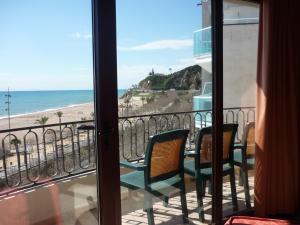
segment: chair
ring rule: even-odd
[[[243,134],[242,140],[240,144],[236,144],[235,146],[234,155],[234,165],[240,167],[240,174],[239,183],[241,186],[244,185],[245,199],[247,208],[251,208],[250,193],[249,191],[248,172],[249,169],[254,169],[254,163],[255,141],[255,124],[256,123],[253,122],[246,124]]]
[[[202,195],[204,190],[203,191],[204,184],[207,180],[211,180],[212,174],[212,127],[207,127],[198,131],[197,136],[196,134],[195,151],[192,153],[188,153],[185,155],[194,157],[194,160],[186,160],[184,164],[185,173],[195,177],[196,179],[196,190],[198,206],[199,219],[204,223],[203,197]],[[224,124],[223,127],[223,176],[229,175],[230,179],[232,199],[234,210],[238,209],[235,183],[235,179],[233,159],[233,154],[234,142],[238,124]]]
[[[154,224],[152,197],[153,195],[162,199],[167,205],[169,196],[169,192],[168,188],[173,187],[178,188],[180,191],[183,219],[186,224],[188,215],[185,192],[184,171],[183,165],[184,157],[184,150],[189,130],[174,130],[152,136],[149,140],[145,153],[144,164],[132,163],[125,161],[121,161],[121,166],[136,170],[121,176],[121,186],[135,190],[139,189],[144,190],[145,195],[144,198],[144,209],[147,213],[148,220],[148,224]]]

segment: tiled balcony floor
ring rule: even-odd
[[[122,224],[125,225],[147,225],[147,217],[146,213],[142,210],[143,204],[143,194],[137,191],[131,191],[129,197],[123,198],[122,203]],[[170,198],[168,207],[164,207],[162,201],[160,200],[155,201],[153,208],[154,212],[155,224],[170,225],[178,224],[182,224],[180,197],[178,196],[174,196],[176,197]],[[186,196],[189,215],[189,224],[204,224],[199,221],[197,210],[197,204],[195,188],[193,180],[187,184],[187,192]],[[233,212],[232,210],[231,197],[230,182],[224,182],[223,185],[223,211],[225,216]],[[207,194],[207,187],[206,189],[206,194],[203,200],[204,204],[205,215],[206,225],[211,219],[211,202],[212,200],[211,195]],[[236,179],[237,194],[238,200],[239,210],[245,209],[244,202],[244,188],[238,185],[238,179]],[[249,177],[250,192],[252,198],[253,195],[253,177]]]
[[[40,186],[35,189],[13,193],[11,196],[5,196],[0,199],[0,205],[2,220],[4,218],[8,221],[0,224],[57,224],[57,221],[63,221],[63,224],[90,225],[98,224],[97,219],[97,205],[96,174],[94,172],[78,177]],[[125,188],[122,188],[122,219],[123,225],[130,225],[134,224],[139,225],[147,224],[147,216],[143,209],[143,203],[144,197],[142,192],[138,191],[129,191]],[[155,223],[165,225],[182,224],[181,208],[180,199],[178,195],[178,190],[174,190],[174,197],[170,198],[168,207],[164,207],[162,201],[154,198],[154,211]],[[198,218],[195,185],[195,181],[186,175],[187,202],[189,214],[188,216],[190,224],[201,224]],[[223,210],[225,216],[232,213],[231,194],[229,182],[224,178],[223,185]],[[208,224],[211,219],[211,195],[207,194],[207,187],[206,194],[203,200],[204,201],[205,219]],[[238,198],[239,210],[245,209],[244,204],[244,191],[243,187],[238,186],[238,179],[236,179],[236,183]],[[251,190],[250,194],[253,195],[253,175],[249,180]],[[40,206],[41,200],[48,203]],[[19,210],[15,210],[17,205]]]

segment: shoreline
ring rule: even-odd
[[[57,112],[58,111],[62,111],[62,110],[74,107],[88,105],[88,104],[92,104],[94,102],[86,102],[88,103],[73,104],[66,106],[55,108],[51,108],[43,110],[42,110],[31,112],[19,114],[11,115],[10,118],[16,118],[24,116],[29,116],[33,114],[44,113],[53,111]],[[0,117],[0,121],[5,119],[9,119],[8,118],[7,116],[2,116],[4,117]]]
[[[60,110],[63,114],[61,118],[61,122],[67,122],[84,120],[91,119],[91,115],[94,110],[94,105],[91,101],[90,103],[77,104],[54,109],[54,108],[41,111],[23,114],[15,115],[11,116],[10,124],[11,123],[10,129],[12,129],[25,127],[38,125],[37,121],[42,117],[48,117],[48,120],[46,124],[54,124],[59,122],[59,119],[57,115],[54,114]],[[3,130],[9,129],[8,120],[8,116],[0,118],[0,131]]]
[[[59,123],[59,119],[57,115],[54,114],[60,110],[63,114],[61,118],[61,123],[68,122],[87,120],[93,119],[92,114],[94,111],[94,102],[87,102],[89,103],[73,104],[62,107],[46,109],[44,110],[34,112],[15,115],[12,115],[10,121],[10,129],[14,129],[18,128],[27,127],[38,125],[37,120],[41,119],[41,117],[48,117],[48,120],[46,124],[55,124]],[[9,129],[8,116],[3,116],[5,117],[0,117],[0,131]],[[140,107],[141,103],[137,100],[131,100],[132,105],[135,109]],[[118,106],[124,104],[124,100],[119,97],[118,100]],[[122,110],[120,106],[119,108],[120,112]]]

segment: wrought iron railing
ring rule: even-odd
[[[76,175],[90,171],[95,170],[96,162],[94,121],[93,120],[34,126],[0,131],[1,148],[0,151],[0,195],[16,190],[34,186],[43,183]],[[195,135],[200,128],[211,125],[211,111],[200,110],[196,111],[156,114],[143,115],[124,117],[119,117],[119,137],[120,159],[135,160],[143,157],[144,151],[150,136],[163,131],[181,128],[185,128],[190,130],[186,148],[189,149],[193,148]],[[247,107],[243,108],[232,108],[224,109],[224,123],[239,123],[239,128],[236,141],[240,141],[243,129],[246,123],[255,120],[255,111],[253,107]]]

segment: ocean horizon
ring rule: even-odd
[[[42,91],[10,91],[10,116],[16,116],[30,114],[39,112],[59,109],[61,108],[74,106],[94,102],[94,95],[93,90],[49,90],[45,91],[41,90]],[[7,97],[5,96],[8,93],[4,91],[0,91],[0,119],[7,118]],[[126,91],[126,89],[118,89],[118,97],[122,96]]]

